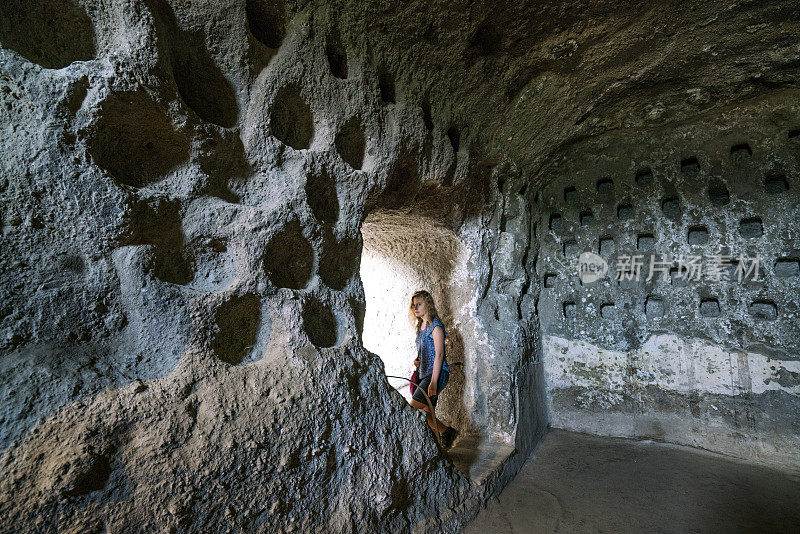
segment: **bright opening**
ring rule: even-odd
[[[387,375],[410,377],[414,370],[413,361],[416,356],[415,333],[408,319],[408,313],[411,294],[420,289],[428,290],[434,297],[439,313],[448,333],[445,345],[447,359],[451,366],[450,381],[440,400],[440,404],[454,405],[441,410],[445,417],[454,417],[453,408],[463,404],[461,400],[464,380],[463,369],[454,369],[453,363],[463,361],[463,345],[459,332],[460,324],[454,312],[461,306],[455,304],[464,293],[457,280],[456,267],[462,261],[463,247],[454,233],[431,220],[395,211],[377,210],[367,217],[362,227],[363,247],[360,271],[366,298],[366,310],[363,333],[363,346],[383,359]],[[389,378],[389,382],[408,400],[410,396],[408,381]]]

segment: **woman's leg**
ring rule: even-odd
[[[438,432],[443,433],[448,427],[440,420],[437,419],[435,415],[431,413],[429,406],[425,403],[420,403],[419,401],[412,399],[410,403],[412,407],[423,410],[426,414],[426,418],[427,422],[432,430],[437,431],[436,424],[438,424]]]
[[[426,415],[426,420],[431,429],[436,433],[438,424],[438,433],[443,433],[449,428],[445,424],[436,417],[431,411],[426,398],[422,393],[427,391],[431,378],[429,375],[421,380],[417,387],[420,391],[416,391],[410,402],[412,407],[423,410]],[[439,378],[438,385],[440,391],[446,385],[449,377],[443,372]],[[433,405],[435,410],[436,401],[438,397],[438,392],[437,396],[430,400]]]

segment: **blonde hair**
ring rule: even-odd
[[[424,290],[419,290],[413,294],[410,301],[409,316],[409,321],[411,325],[415,327],[416,331],[420,329],[422,322],[422,318],[415,317],[414,310],[414,298],[421,298],[425,302],[427,311],[431,321],[439,317],[434,300],[430,293]]]

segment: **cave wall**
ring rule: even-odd
[[[154,529],[454,531],[508,480],[540,438],[548,421],[599,432],[603,427],[668,440],[690,434],[692,444],[780,462],[796,443],[794,407],[793,327],[780,323],[791,310],[776,285],[711,292],[705,305],[687,288],[677,309],[662,292],[663,329],[647,321],[647,288],[610,288],[614,302],[630,307],[605,328],[581,318],[605,300],[586,307],[573,280],[549,278],[547,263],[564,254],[561,236],[544,232],[569,183],[593,199],[600,169],[631,186],[641,166],[650,166],[656,187],[672,182],[680,201],[706,207],[680,172],[680,162],[696,156],[701,179],[714,170],[738,203],[730,147],[747,142],[752,154],[736,165],[786,173],[788,199],[796,189],[790,119],[748,106],[766,95],[790,114],[798,72],[796,38],[800,12],[788,2],[546,2],[310,2],[137,0],[6,1],[0,5],[0,240],[0,366],[2,395],[0,483],[3,530],[23,524],[28,531]],[[434,220],[464,244],[464,254],[454,268],[453,317],[464,345],[461,389],[459,425],[517,447],[498,475],[477,488],[440,455],[421,421],[386,384],[382,360],[361,346],[365,299],[358,273],[364,219],[384,209]],[[739,381],[729,388],[716,379],[689,379],[677,390],[664,378],[596,370],[565,375],[560,346],[586,362],[594,349],[610,350],[603,362],[629,360],[652,333],[705,352],[714,366],[736,350]],[[591,217],[628,237],[651,232],[653,245],[686,245],[690,229],[663,222],[656,198],[630,196],[636,221],[641,202],[667,231],[634,228],[601,209]],[[681,224],[705,225],[710,243],[745,219],[760,216],[765,232],[772,232],[763,198],[757,214],[707,215]],[[774,320],[749,315],[749,297],[759,292],[776,305]],[[697,305],[701,320],[731,330],[685,328]],[[794,273],[792,225],[780,272]],[[746,381],[751,360],[764,372],[765,388]],[[734,442],[743,433],[756,452],[744,454]],[[738,134],[715,146],[708,132],[732,133]],[[561,316],[565,301],[576,302],[567,323]],[[643,383],[660,397],[648,404]],[[640,415],[655,405],[661,419]],[[774,335],[760,321],[783,325]],[[579,225],[578,211],[564,220]]]
[[[796,469],[800,440],[800,270],[800,173],[797,92],[787,90],[671,128],[622,131],[575,144],[556,156],[546,172],[548,183],[539,194],[538,235],[544,252],[536,268],[544,283],[538,308],[542,325],[547,386],[553,426],[592,433],[672,441]],[[609,272],[598,281],[581,281],[577,258],[587,251],[606,260]],[[700,270],[681,274],[676,260],[694,258]],[[618,275],[618,271],[632,272],[631,256],[642,255],[640,276]],[[758,256],[758,274],[749,271]],[[739,274],[740,255],[746,270]]]
[[[2,531],[170,530],[175,531],[454,531],[512,476],[544,429],[545,419],[520,424],[526,439],[503,472],[478,488],[443,456],[423,421],[386,382],[382,361],[362,346],[365,295],[358,273],[362,245],[361,224],[374,209],[405,209],[437,219],[455,235],[469,234],[474,252],[469,267],[490,285],[486,218],[500,217],[495,194],[486,195],[491,175],[478,139],[457,127],[416,88],[395,81],[412,77],[397,58],[377,58],[338,23],[332,5],[306,9],[290,4],[253,1],[211,4],[161,0],[4,3],[0,9],[0,119],[4,140],[0,153],[2,238],[0,338],[2,385],[0,508]],[[519,384],[500,383],[500,399],[482,389],[476,431],[516,436]],[[466,284],[457,299],[474,318],[476,304],[503,289]],[[519,350],[500,357],[508,380]],[[484,367],[500,352],[486,349],[480,356]]]
[[[465,348],[470,366],[472,394],[476,401],[471,407],[474,419],[495,438],[515,445],[520,450],[526,450],[538,441],[541,430],[547,423],[547,407],[543,396],[542,349],[539,320],[536,308],[540,287],[535,266],[540,253],[539,244],[534,235],[532,201],[535,192],[529,188],[527,176],[512,164],[500,164],[492,169],[492,185],[498,196],[497,207],[481,221],[464,225],[462,240],[475,244],[475,252],[468,262],[468,270],[480,273],[478,280],[479,291],[474,300],[481,329],[473,329],[465,339]]]

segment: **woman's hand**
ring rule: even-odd
[[[421,359],[417,358],[413,361],[415,367],[417,367],[417,369],[420,365],[420,360]]]
[[[431,381],[428,387],[428,392],[427,390],[428,397],[432,397],[436,395],[437,393],[437,385],[438,379],[437,381],[431,380]]]

